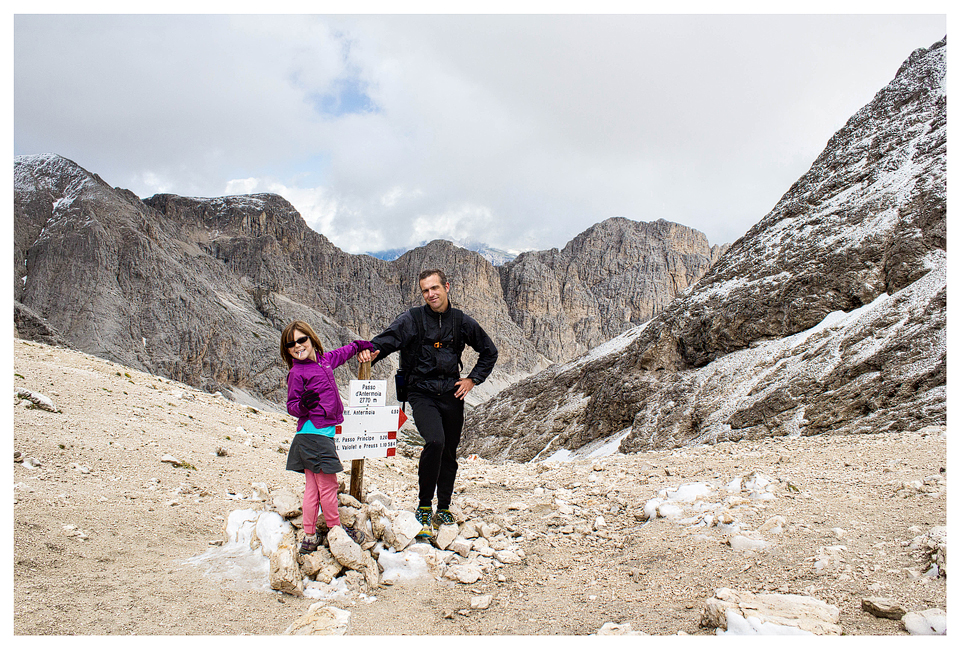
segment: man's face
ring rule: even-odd
[[[434,274],[427,277],[420,281],[420,288],[425,301],[434,312],[444,312],[448,308],[449,302],[448,297],[449,283],[442,284],[438,275]]]

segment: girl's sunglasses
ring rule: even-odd
[[[298,344],[302,345],[306,343],[309,338],[308,336],[303,336],[296,339],[285,343],[285,347],[288,349],[292,348]]]

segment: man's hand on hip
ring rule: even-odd
[[[461,400],[465,398],[466,394],[474,388],[475,384],[473,380],[469,378],[462,378],[456,382],[457,389],[455,395],[455,396]]]

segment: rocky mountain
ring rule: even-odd
[[[730,247],[708,273],[653,319],[569,363],[554,366],[503,391],[469,414],[462,449],[489,459],[527,460],[559,453],[587,453],[601,445],[614,445],[624,452],[772,436],[859,433],[916,429],[945,423],[946,413],[946,39],[912,54],[889,83],[830,139],[821,155],[761,221]]]
[[[512,266],[508,276],[480,255],[445,241],[430,242],[389,261],[345,253],[308,226],[290,203],[272,194],[203,198],[158,195],[142,200],[129,191],[115,188],[67,159],[55,155],[17,156],[14,169],[14,319],[19,336],[72,348],[261,406],[285,401],[285,369],[278,358],[278,332],[295,318],[313,323],[326,346],[336,346],[358,337],[371,338],[407,307],[421,302],[416,277],[422,268],[443,267],[451,281],[453,302],[475,316],[495,339],[501,354],[493,377],[470,395],[475,404],[518,379],[574,355],[555,344],[555,339],[570,340],[577,350],[602,340],[603,333],[579,326],[580,320],[568,315],[544,336],[534,322],[555,317],[540,313],[531,295],[545,297],[543,305],[562,304],[566,312],[586,317],[599,312],[624,313],[619,307],[606,309],[604,292],[591,292],[592,285],[611,286],[622,276],[621,292],[641,287],[635,276],[640,270],[666,267],[643,256],[647,250],[678,256],[704,273],[710,261],[703,236],[682,226],[671,226],[679,233],[669,245],[683,246],[684,237],[704,244],[693,253],[681,247],[666,252],[656,246],[623,243],[645,225],[619,219],[605,223],[600,228],[619,243],[621,254],[585,257],[582,263],[567,254],[548,287]],[[557,281],[578,275],[593,283],[573,292]],[[653,296],[652,310],[661,309],[675,294],[670,289]],[[396,359],[377,365],[374,376],[384,378],[392,373]],[[341,370],[342,382],[355,375],[354,366]],[[650,280],[674,287],[674,278]],[[594,278],[581,269],[599,265],[610,267],[593,269]],[[614,322],[607,330],[618,333],[621,327]],[[618,298],[640,302],[645,296]],[[592,245],[605,247],[592,235]],[[704,256],[690,263],[690,254]],[[465,366],[475,360],[467,353]]]
[[[521,328],[528,339],[537,341],[539,352],[552,359],[569,360],[657,314],[680,293],[699,279],[727,247],[711,246],[701,232],[660,219],[653,223],[640,223],[616,217],[597,224],[579,235],[561,250],[523,253],[500,269],[503,290],[512,318]]]

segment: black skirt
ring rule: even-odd
[[[335,442],[333,438],[323,435],[306,433],[308,434],[295,434],[289,451],[286,466],[287,470],[303,473],[307,469],[314,473],[322,473],[331,474],[343,471],[343,467],[337,455]]]

